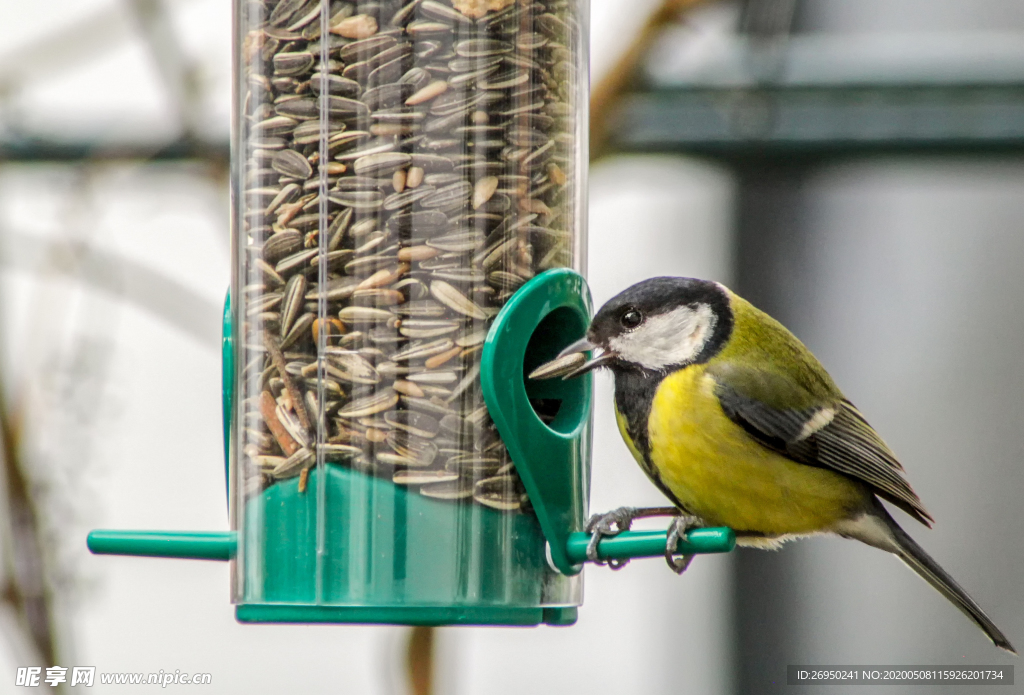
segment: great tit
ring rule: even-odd
[[[888,501],[930,528],[933,519],[911,487],[896,456],[841,391],[811,352],[785,327],[719,283],[689,278],[658,277],[635,284],[607,302],[595,315],[585,337],[564,350],[557,359],[533,372],[534,378],[573,377],[603,366],[613,371],[615,411],[620,433],[644,472],[675,506],[646,510],[623,508],[592,518],[587,528],[594,533],[589,555],[595,560],[599,538],[626,530],[636,517],[678,514],[670,527],[666,557],[677,572],[685,570],[690,558],[673,558],[679,537],[694,526],[731,526],[740,545],[773,548],[790,539],[817,534],[832,534],[857,540],[895,555],[977,624],[996,646],[1015,654],[1014,647],[971,597],[893,519],[879,500]]]

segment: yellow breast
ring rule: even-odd
[[[794,462],[766,448],[726,417],[713,391],[715,382],[705,375],[703,365],[683,369],[666,377],[656,391],[648,424],[652,462],[664,483],[687,509],[713,525],[726,525],[738,531],[751,531],[769,535],[804,534],[827,529],[865,504],[869,494],[864,486],[832,471]]]

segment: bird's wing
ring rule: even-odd
[[[833,399],[818,399],[788,376],[750,367],[723,364],[709,367],[707,373],[715,382],[715,393],[726,415],[762,444],[799,463],[831,469],[866,483],[880,496],[896,505],[926,525],[931,526],[933,520],[904,476],[903,468],[892,452],[853,404],[840,396]]]

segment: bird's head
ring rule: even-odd
[[[668,372],[690,364],[707,361],[722,348],[732,332],[733,318],[728,291],[718,283],[691,278],[657,277],[635,284],[609,300],[595,315],[585,337],[563,350],[556,359],[532,373],[531,378],[573,377],[603,366],[615,371]],[[593,351],[593,356],[587,361],[583,353]]]

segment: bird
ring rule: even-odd
[[[1017,654],[1010,641],[960,585],[905,532],[882,504],[883,499],[931,529],[934,520],[912,488],[898,459],[806,346],[783,325],[718,282],[682,277],[656,277],[634,284],[605,303],[594,316],[585,336],[530,374],[531,378],[573,378],[599,368],[609,369],[614,377],[614,402],[617,425],[628,448],[647,476],[672,502],[672,507],[643,509],[625,507],[591,517],[585,528],[592,534],[587,558],[596,562],[599,539],[627,530],[636,518],[672,515],[665,554],[670,567],[682,574],[692,557],[675,555],[678,541],[689,529],[705,526],[728,526],[736,533],[737,545],[773,549],[795,538],[824,534],[855,540],[895,555],[973,621],[998,648]]]

